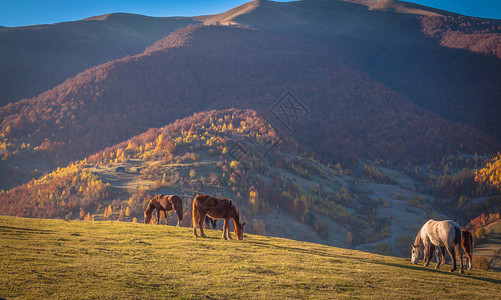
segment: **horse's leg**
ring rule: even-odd
[[[441,246],[443,247],[440,247],[441,253],[441,261],[440,265],[444,265],[445,263],[446,256],[444,255],[446,255],[446,251],[447,251],[445,246]]]
[[[466,255],[468,263],[468,270],[471,270],[472,268],[472,253],[470,252],[466,252]]]
[[[435,268],[438,269],[443,264],[445,248],[443,247],[436,247],[436,264]]]
[[[198,226],[200,229],[200,236],[203,237],[207,237],[204,232],[204,224],[205,216],[207,213],[203,214],[201,214],[197,217],[199,217],[198,222]]]
[[[206,234],[205,236],[203,229],[204,225],[205,214],[203,215],[201,215],[199,221],[198,225],[199,225],[200,230],[201,234],[202,237],[206,238]]]
[[[439,269],[441,262],[441,258],[442,254],[441,247],[436,247],[436,264],[435,268],[438,269]]]
[[[160,225],[160,222],[161,210],[157,208],[157,225]]]
[[[225,217],[223,227],[223,233],[222,238],[226,240],[227,240],[227,229],[229,226],[229,222]]]
[[[425,266],[428,267],[433,257],[433,255],[435,251],[435,246],[431,244],[430,244],[428,248],[428,252],[427,253],[425,248]]]
[[[198,218],[199,216],[198,212],[194,209],[193,209],[192,213],[192,217],[193,235],[196,237],[198,237],[196,229],[198,222],[197,216]]]
[[[232,240],[230,227],[231,219],[232,218],[228,219],[227,224],[228,222],[227,229],[227,235],[230,240],[231,238]]]
[[[465,241],[462,245],[462,247],[465,253],[467,260],[468,266],[468,270],[471,270],[472,266],[472,256],[470,251],[467,250],[469,250],[467,246],[466,247],[468,241]]]
[[[433,254],[435,250],[435,246],[433,245],[429,245],[428,247],[424,249],[424,260],[425,262],[424,266],[427,267],[428,267],[429,263],[430,263],[433,256]]]
[[[451,272],[455,271],[457,269],[456,262],[456,258],[454,246],[450,247],[451,246],[446,246],[447,251],[450,257],[451,257],[452,263],[452,267],[450,271]]]

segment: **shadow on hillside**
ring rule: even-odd
[[[51,230],[40,229],[24,228],[20,227],[6,226],[1,225],[0,228],[0,232],[6,233],[8,234],[12,232],[13,233],[17,231],[20,231],[26,233],[31,232],[29,233],[47,234],[55,232]]]
[[[470,278],[497,284],[501,284],[501,280],[491,278],[487,278],[462,274],[455,272],[451,273],[444,270],[439,270],[432,268],[426,268],[422,266],[416,265],[410,265],[394,263],[386,262],[378,260],[374,260],[348,255],[338,254],[336,255],[312,249],[304,249],[296,247],[283,246],[269,243],[254,241],[248,241],[248,243],[257,245],[265,247],[272,247],[283,250],[315,255],[332,258],[333,259],[342,257],[343,258],[359,261],[363,263],[367,263],[383,265],[407,269],[411,270],[420,271],[430,272],[438,274],[448,274],[454,276],[466,277]]]
[[[312,254],[320,256],[333,258],[337,258],[337,257],[331,254],[324,252],[316,250],[310,249],[306,249],[295,247],[284,246],[273,244],[266,243],[264,242],[252,241],[248,240],[248,243],[257,245],[262,246],[267,248],[272,247],[283,250],[299,252],[307,254]]]
[[[443,270],[439,270],[432,268],[428,268],[417,265],[406,265],[393,263],[379,262],[375,262],[373,263],[378,264],[408,269],[420,271],[424,271],[443,274],[449,274],[455,276],[465,277],[466,275],[468,278],[489,282],[499,284],[501,283],[501,280],[496,279],[473,276],[465,274],[460,274],[456,272],[448,272]],[[447,266],[444,267],[448,267],[448,264]]]

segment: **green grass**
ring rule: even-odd
[[[376,255],[368,253],[284,239],[247,235],[244,240],[222,240],[220,231],[207,231],[209,239],[193,238],[191,228],[178,228],[170,226],[137,224],[118,222],[91,222],[33,219],[0,216],[0,298],[97,298],[101,299],[114,298],[281,298],[474,298],[490,298],[499,297],[501,274],[477,270],[469,271],[464,275],[446,272],[450,267],[444,267],[438,271],[418,265],[413,265],[406,259]]]

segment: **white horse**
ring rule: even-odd
[[[417,264],[419,260],[421,251],[424,247],[424,256],[425,266],[428,266],[434,253],[434,248],[445,248],[452,259],[453,266],[450,272],[457,270],[456,261],[456,252],[459,256],[460,266],[460,273],[463,273],[463,264],[461,247],[462,239],[462,235],[460,226],[456,222],[449,220],[442,221],[428,220],[422,227],[418,233],[413,244],[411,244],[412,248],[412,253],[411,262]],[[437,264],[436,269],[441,264],[437,258]]]

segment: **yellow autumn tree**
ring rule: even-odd
[[[252,213],[255,214],[258,212],[259,208],[259,195],[257,190],[253,187],[252,186],[249,190],[249,201],[251,205],[252,209]]]
[[[487,163],[485,167],[481,169],[476,171],[475,178],[476,182],[477,181],[487,182],[501,190],[501,153],[496,156],[488,163]]]

